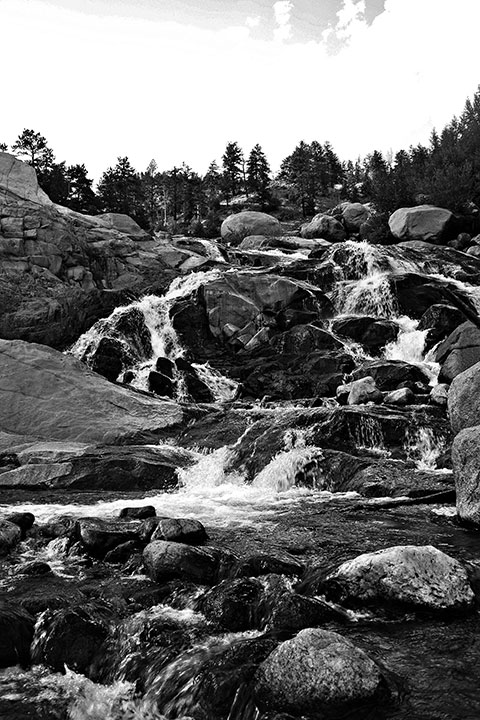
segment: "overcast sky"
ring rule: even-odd
[[[143,170],[153,157],[162,170],[184,162],[204,173],[212,159],[220,159],[227,142],[236,139],[246,152],[260,142],[275,170],[300,140],[330,141],[341,159],[354,159],[378,148],[384,152],[427,141],[433,128],[441,129],[462,107],[480,83],[480,0],[0,0],[0,43],[1,81],[0,142],[11,144],[25,126],[43,133],[59,160],[84,164],[95,179],[121,155],[127,155],[138,170]]]

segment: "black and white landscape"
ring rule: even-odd
[[[418,144],[392,154],[377,149],[356,160],[341,159],[329,141],[299,141],[277,167],[259,142],[244,152],[240,142],[228,141],[221,159],[201,174],[185,164],[161,169],[153,160],[142,173],[123,155],[93,182],[85,165],[57,159],[45,136],[29,127],[0,145],[0,719],[14,720],[478,720],[480,708],[480,90],[476,90],[459,115]],[[339,18],[323,39],[333,57],[358,34],[395,15],[395,0],[379,8],[359,0],[332,1],[328,11]],[[275,2],[275,47],[289,48],[317,15],[308,1],[295,3]],[[262,27],[264,7],[247,20],[251,32]],[[190,3],[174,1],[180,17]]]

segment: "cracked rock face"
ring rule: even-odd
[[[466,570],[459,562],[432,546],[396,546],[375,552],[363,554],[342,564],[327,580],[340,582],[348,597],[358,601],[382,603],[396,602],[431,610],[453,609],[471,605],[474,599],[474,595],[469,583]]]
[[[380,687],[382,677],[379,667],[366,653],[337,633],[315,628],[308,628],[300,632],[292,639],[282,643],[273,651],[259,667],[256,676],[255,691],[256,699],[261,708],[272,709],[282,712],[302,713],[317,712],[321,709],[373,698]]]

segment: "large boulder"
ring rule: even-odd
[[[334,319],[331,326],[333,332],[343,337],[349,338],[354,341],[360,344],[370,353],[377,354],[386,344],[395,340],[399,332],[399,328],[398,324],[391,320],[375,318],[370,316],[344,316]]]
[[[280,223],[276,218],[265,213],[253,211],[245,211],[228,216],[223,222],[221,228],[221,235],[222,239],[231,244],[236,245],[240,244],[245,237],[259,235],[270,237],[283,235],[283,233]]]
[[[371,214],[369,208],[360,203],[345,203],[342,207],[342,219],[347,229],[351,232],[359,232],[362,225],[369,220]]]
[[[441,364],[439,379],[440,382],[450,382],[458,375],[479,362],[480,362],[480,328],[470,322],[465,322],[454,329],[451,333],[437,349],[435,355],[435,361]]]
[[[301,236],[304,238],[313,239],[320,238],[334,243],[343,241],[346,237],[346,233],[342,224],[332,216],[326,215],[320,213],[313,217],[311,221],[303,225],[301,229]]]
[[[380,689],[382,682],[382,675],[379,667],[367,654],[345,638],[334,632],[315,628],[309,628],[299,632],[295,637],[280,644],[258,668],[255,679],[255,699],[261,709],[292,713],[296,716],[324,711],[341,706],[373,699]]]
[[[452,428],[455,434],[465,428],[480,425],[480,363],[477,363],[456,376],[450,386],[448,397],[448,412]]]
[[[181,543],[157,540],[148,544],[143,553],[143,560],[149,577],[156,582],[177,578],[201,584],[214,584],[218,573],[219,559],[218,554],[208,547],[198,548]]]
[[[389,222],[390,230],[395,238],[399,240],[416,240],[428,242],[434,242],[439,241],[444,233],[449,222],[454,215],[448,210],[429,205],[422,205],[414,207],[397,209],[391,216]]]
[[[452,465],[456,488],[456,503],[458,516],[461,520],[480,526],[480,425],[463,429],[455,438],[452,448]]]
[[[180,424],[183,412],[172,402],[164,402],[113,384],[88,369],[77,359],[40,345],[18,341],[0,340],[0,431],[45,440],[69,440],[79,442],[112,444],[151,440],[166,430]]]
[[[465,318],[463,314],[458,308],[445,304],[436,304],[428,308],[421,318],[417,327],[418,330],[428,330],[425,342],[425,348],[430,349],[442,340],[446,338],[460,325],[464,322]]]
[[[328,577],[327,581],[341,587],[342,594],[355,602],[388,604],[393,602],[424,609],[439,610],[467,607],[473,604],[474,595],[469,583],[466,569],[456,560],[432,546],[407,546],[392,547],[372,553],[366,553],[344,563],[332,574]]]
[[[419,366],[396,360],[382,360],[366,361],[351,374],[354,380],[371,376],[380,390],[388,391],[397,389],[398,385],[406,382],[413,383],[418,382],[428,384],[429,380],[427,376]]]

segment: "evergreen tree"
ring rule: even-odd
[[[314,214],[315,210],[315,196],[312,192],[311,169],[311,154],[309,145],[302,140],[290,155],[282,161],[279,177],[291,185],[292,189],[292,199],[296,202],[300,203],[303,217]]]
[[[270,167],[267,159],[260,145],[256,144],[249,154],[247,165],[247,187],[249,191],[257,196],[263,210],[266,207],[271,197],[269,190],[270,178]]]
[[[243,168],[243,153],[237,142],[229,142],[222,157],[223,177],[223,193],[228,204],[229,200],[236,195],[242,192]]]
[[[108,168],[103,174],[98,185],[98,195],[102,209],[107,212],[115,212],[128,214],[145,227],[146,221],[143,206],[142,184],[139,176],[131,164],[128,158],[118,156],[116,165],[112,168]]]
[[[66,202],[66,206],[78,212],[93,214],[97,211],[97,200],[94,192],[92,188],[92,180],[88,177],[88,173],[84,164],[77,164],[66,167],[65,175],[68,186],[68,192]]]
[[[31,129],[24,129],[12,146],[13,153],[34,167],[38,175],[45,174],[50,170],[54,162],[54,156],[53,151],[49,148],[45,137]]]
[[[4,152],[8,152],[8,145],[5,143],[0,143],[0,151]]]

